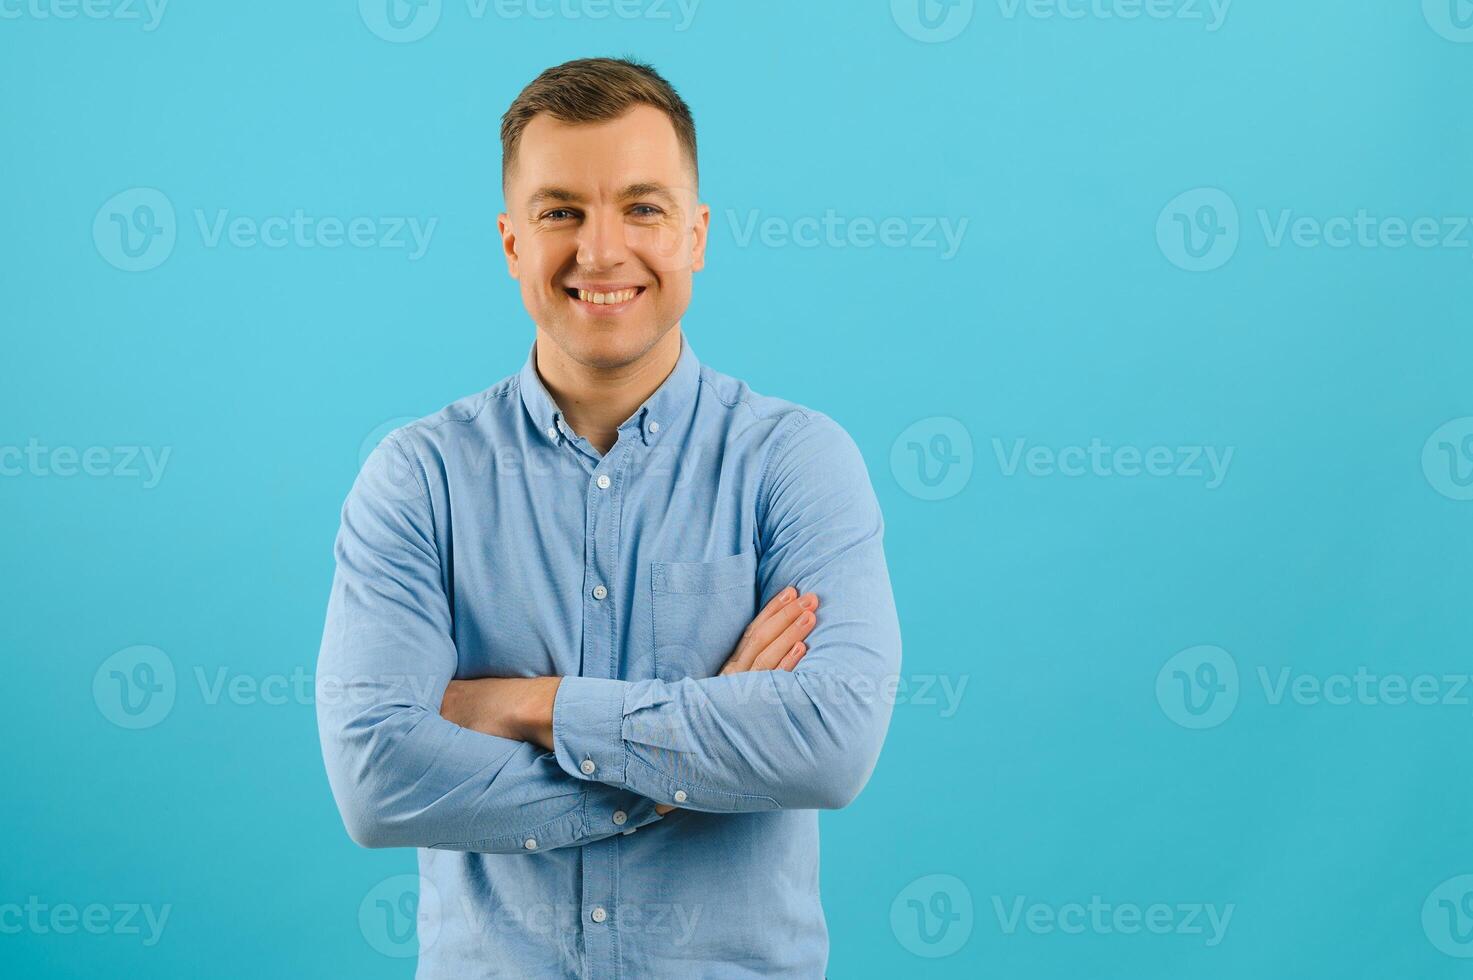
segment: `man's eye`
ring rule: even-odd
[[[631,207],[631,213],[637,217],[657,217],[663,213],[658,207],[646,204],[642,204]]]
[[[574,215],[571,210],[559,208],[560,209],[553,209],[543,214],[543,220],[558,221],[571,219]]]

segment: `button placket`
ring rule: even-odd
[[[620,465],[629,458],[627,440],[622,454],[612,451],[595,460],[586,484],[585,531],[584,608],[582,676],[614,679],[617,675],[615,644],[619,610],[613,593],[620,588],[618,561],[622,485],[615,479]],[[613,824],[622,831],[605,840],[593,842],[582,848],[581,898],[586,911],[584,944],[591,963],[617,961],[617,925],[609,913],[619,893],[618,843],[623,834],[631,833],[626,812],[618,811]],[[593,778],[606,759],[582,758],[577,767],[585,778]]]

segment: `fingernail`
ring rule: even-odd
[[[792,600],[796,596],[796,591],[791,586],[784,589],[780,597],[780,602],[784,604]]]
[[[793,647],[790,651],[790,655],[799,653],[802,649],[803,645],[801,641],[795,643]]]
[[[803,598],[800,604],[805,608],[812,609],[817,605],[817,596],[810,594]]]
[[[810,613],[805,613],[799,620],[801,626],[805,627],[811,624],[814,620],[814,616]]]

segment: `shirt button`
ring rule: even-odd
[[[611,482],[610,478],[606,474],[602,474],[597,477],[596,484],[601,489],[606,489],[610,486]]]
[[[627,814],[621,810],[619,811],[615,811],[612,816],[613,822],[617,825],[623,825],[627,820]]]
[[[604,922],[607,917],[606,910],[602,907],[595,907],[591,913],[591,917],[594,922],[599,923]]]
[[[592,596],[597,600],[602,600],[607,596],[608,592],[606,588],[602,585],[596,585],[592,591]]]
[[[580,771],[586,775],[590,775],[594,773],[596,769],[596,765],[592,759],[584,759],[580,765]]]
[[[658,432],[660,427],[658,421],[651,420],[649,423],[649,431],[652,433]]]
[[[528,850],[535,850],[537,846],[537,841],[533,838],[527,838],[524,843],[524,848]]]
[[[557,437],[557,431],[555,427],[549,427],[546,431],[548,436],[550,440],[556,441]]]
[[[687,793],[683,790],[677,790],[674,795],[674,801],[678,803],[683,803],[687,798]]]

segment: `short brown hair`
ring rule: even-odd
[[[637,104],[648,104],[667,114],[698,181],[697,151],[695,125],[688,106],[671,85],[650,66],[630,59],[585,58],[571,61],[545,70],[521,91],[502,118],[501,127],[503,187],[513,169],[523,131],[534,116],[543,112],[564,123],[592,123],[616,118]]]

